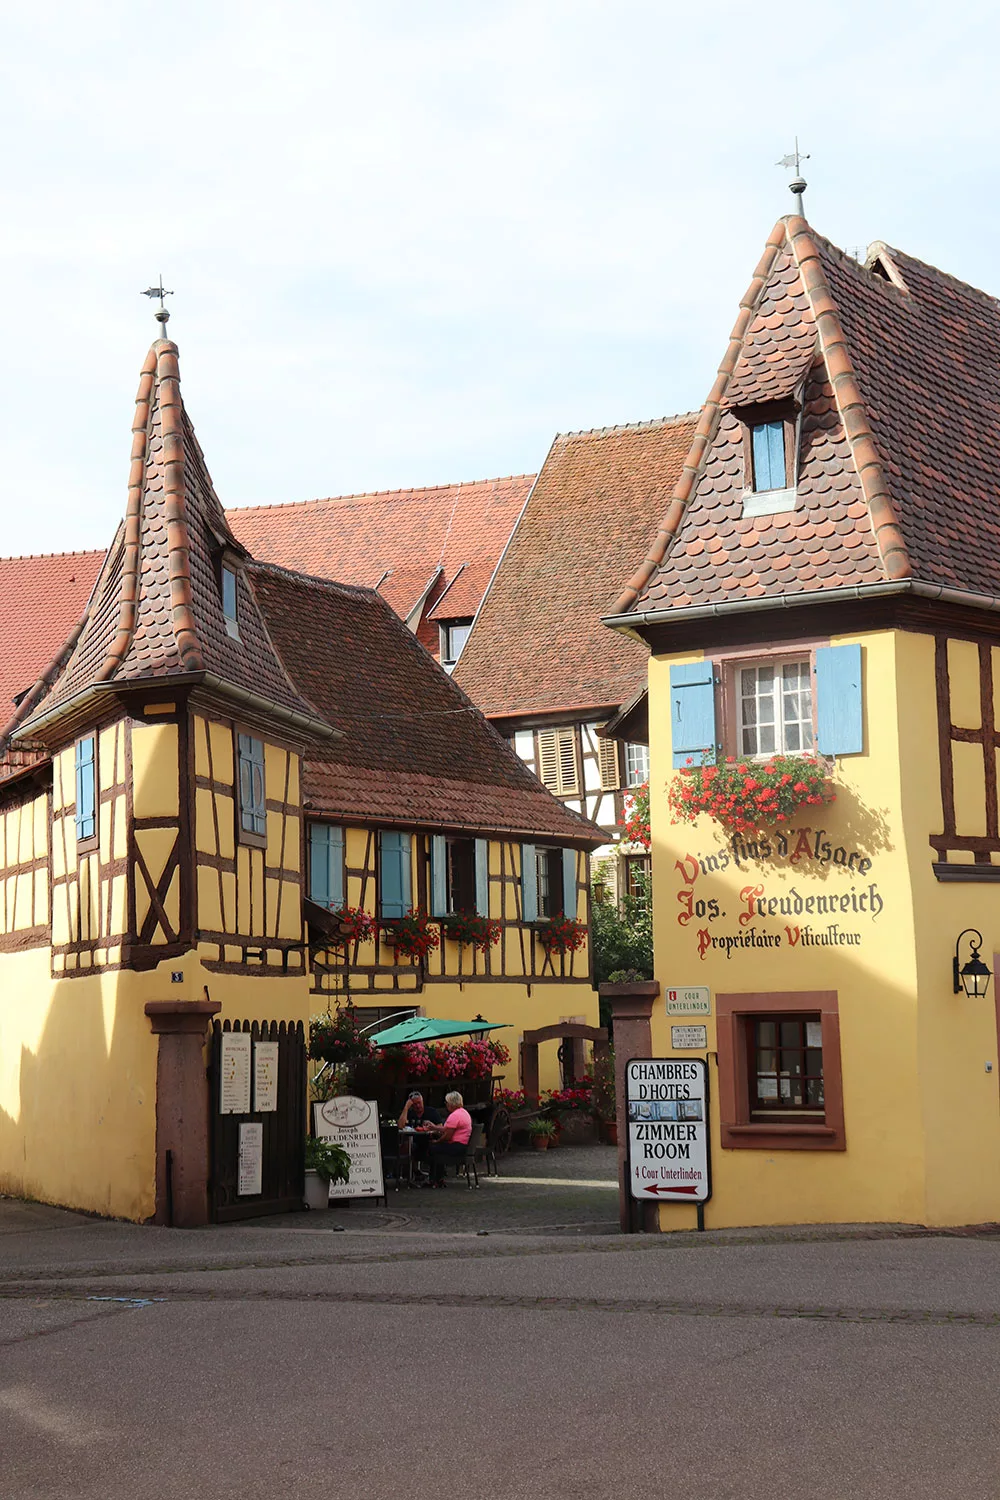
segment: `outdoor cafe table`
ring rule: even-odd
[[[420,1129],[410,1126],[399,1127],[399,1134],[401,1138],[406,1137],[408,1141],[408,1149],[406,1155],[408,1166],[407,1179],[411,1185],[415,1182],[413,1170],[414,1164],[413,1137],[430,1138],[433,1133],[425,1129]],[[402,1159],[402,1151],[399,1155]]]

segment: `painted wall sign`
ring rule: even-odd
[[[249,1114],[251,1095],[251,1037],[249,1033],[235,1032],[222,1032],[221,1039],[220,1095],[219,1111],[223,1114]]]
[[[693,1014],[711,1016],[711,992],[708,986],[691,986],[682,988],[667,988],[665,994],[667,1015],[680,1015]]]
[[[257,1041],[254,1047],[254,1099],[253,1108],[255,1113],[276,1111],[278,1100],[278,1065],[279,1045],[277,1041]]]
[[[314,1132],[316,1136],[332,1140],[345,1147],[351,1159],[350,1180],[346,1183],[330,1183],[330,1199],[385,1196],[377,1103],[352,1096],[340,1096],[324,1103],[314,1105]]]
[[[260,1195],[262,1187],[263,1125],[259,1122],[242,1122],[239,1127],[238,1188],[238,1195],[244,1196]]]
[[[671,1045],[676,1050],[703,1050],[707,1048],[707,1029],[705,1025],[672,1025],[671,1030]]]
[[[707,1063],[702,1059],[632,1059],[626,1063],[625,1074],[628,1121],[628,1165],[631,1197],[645,1201],[705,1202],[711,1195]]]
[[[693,937],[695,951],[702,962],[713,952],[731,960],[746,950],[836,947],[860,947],[884,910],[884,899],[876,880],[871,879],[873,859],[846,844],[835,844],[825,829],[802,828],[755,839],[735,836],[709,853],[686,853],[673,864],[678,877],[676,922]],[[799,885],[768,877],[771,871],[794,871],[800,878]],[[746,884],[730,885],[733,870],[747,877]],[[730,871],[725,883],[711,878]]]

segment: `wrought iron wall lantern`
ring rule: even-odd
[[[964,989],[969,998],[984,998],[987,992],[992,972],[980,957],[980,951],[983,941],[982,935],[975,929],[966,929],[958,936],[953,963],[953,973],[954,993],[959,994]],[[969,935],[971,952],[969,960],[960,968],[959,950],[962,938]]]

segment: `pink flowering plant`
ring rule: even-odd
[[[775,755],[762,762],[730,758],[724,763],[707,760],[699,766],[692,762],[675,776],[669,786],[668,801],[675,822],[693,822],[701,813],[712,817],[730,833],[743,834],[790,821],[803,806],[828,804],[835,800],[835,792],[824,765],[814,756]]]
[[[640,785],[627,791],[624,795],[624,814],[620,824],[622,842],[639,845],[649,851],[651,844],[650,811],[650,789],[648,779]]]
[[[449,1082],[457,1078],[486,1079],[491,1078],[494,1067],[506,1065],[510,1060],[510,1050],[502,1043],[490,1040],[472,1039],[466,1042],[430,1044],[422,1043],[407,1044],[401,1049],[406,1075],[428,1083]],[[398,1058],[385,1057],[386,1063],[394,1068],[398,1065]],[[398,1049],[385,1049],[386,1054]]]
[[[442,930],[447,937],[463,945],[471,946],[485,954],[491,946],[499,941],[503,924],[497,919],[490,919],[475,912],[457,912],[441,920]]]
[[[425,960],[431,950],[440,946],[440,935],[436,927],[422,910],[411,908],[406,915],[383,924],[383,939],[395,947],[397,955]]]
[[[334,910],[331,915],[340,925],[340,938],[343,943],[354,941],[365,941],[371,939],[375,932],[375,921],[371,914],[361,908],[356,908],[345,905]]]
[[[593,1095],[594,1085],[593,1077],[588,1074],[561,1089],[548,1091],[542,1095],[541,1106],[544,1112],[551,1115],[557,1115],[567,1112],[578,1112],[593,1113],[595,1108]]]
[[[347,1004],[335,1010],[311,1017],[309,1025],[309,1055],[311,1059],[324,1061],[336,1066],[364,1061],[371,1058],[375,1050],[371,1041],[359,1031],[356,1013],[352,1005]]]

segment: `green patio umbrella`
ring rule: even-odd
[[[474,1021],[444,1020],[426,1017],[411,1017],[371,1036],[372,1043],[377,1047],[382,1047],[419,1042],[430,1042],[463,1035],[476,1035],[505,1027],[510,1023],[490,1023],[478,1020]]]

